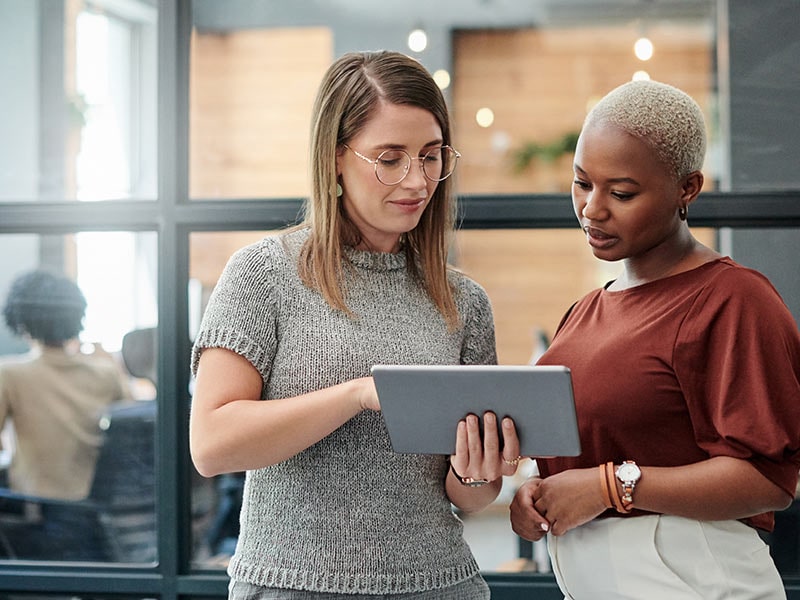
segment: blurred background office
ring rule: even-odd
[[[0,448],[7,456],[7,484],[10,489],[25,494],[79,501],[88,495],[94,474],[99,448],[102,442],[101,417],[112,403],[125,401],[130,395],[125,375],[112,356],[95,347],[88,352],[81,348],[79,337],[86,308],[86,300],[77,285],[64,275],[40,269],[22,273],[13,281],[2,311],[5,326],[30,345],[29,353],[19,356],[0,358],[0,427],[7,435]]]
[[[580,295],[614,277],[618,269],[589,257],[576,230],[568,193],[575,136],[589,107],[610,89],[629,79],[648,77],[676,85],[696,98],[706,114],[710,143],[705,189],[689,218],[698,238],[770,277],[800,321],[800,282],[795,257],[800,248],[800,105],[799,36],[800,2],[789,0],[455,0],[386,3],[347,0],[0,0],[0,296],[5,297],[15,276],[22,270],[44,268],[71,275],[88,301],[80,342],[101,349],[125,368],[133,405],[100,418],[103,444],[97,470],[112,477],[96,484],[108,493],[60,504],[33,498],[0,498],[0,595],[225,598],[225,564],[235,543],[241,476],[200,479],[188,461],[187,427],[191,398],[188,353],[204,304],[231,252],[298,219],[306,189],[307,140],[313,94],[326,67],[345,51],[384,48],[403,51],[419,59],[436,76],[453,112],[455,145],[462,154],[456,183],[462,200],[461,227],[450,260],[484,285],[494,305],[500,363],[526,364],[552,335],[565,307]],[[495,507],[464,519],[468,538],[497,598],[560,598],[541,548],[519,542],[508,527],[507,504],[517,482],[509,479]],[[800,598],[799,539],[793,511],[788,511],[770,541],[791,597]],[[11,331],[0,326],[0,355],[12,356],[28,349]],[[46,540],[21,549],[19,532],[34,530]],[[46,514],[59,528],[46,529]]]

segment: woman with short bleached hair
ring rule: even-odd
[[[687,212],[702,190],[706,137],[702,113],[696,102],[681,90],[663,83],[644,81],[623,84],[604,97],[587,116],[576,147],[572,196],[575,214],[593,254],[601,260],[622,262],[621,276],[580,299],[569,309],[539,364],[562,364],[571,368],[583,451],[577,458],[539,458],[540,475],[522,485],[511,505],[511,525],[520,536],[536,541],[546,535],[557,581],[566,598],[599,600],[629,598],[656,600],[785,598],[782,581],[758,530],[772,530],[775,511],[788,507],[794,495],[800,466],[800,338],[795,321],[776,290],[764,276],[701,244],[690,232]]]

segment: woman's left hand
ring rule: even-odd
[[[457,424],[456,453],[450,457],[451,466],[460,476],[480,480],[495,481],[501,477],[514,475],[521,458],[519,454],[519,441],[513,420],[507,416],[501,421],[502,437],[502,446],[499,438],[497,418],[493,412],[486,412],[483,416],[483,434],[482,436],[478,415],[471,414]]]

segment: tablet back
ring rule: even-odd
[[[574,456],[581,454],[570,372],[564,366],[448,365],[375,365],[371,370],[394,451],[402,453],[454,454],[457,423],[469,413],[480,415],[491,409],[500,419],[508,415],[514,419],[520,440],[522,456]]]

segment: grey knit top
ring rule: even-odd
[[[444,491],[447,457],[393,453],[381,413],[365,410],[319,442],[280,464],[247,472],[238,544],[227,571],[232,578],[262,586],[336,593],[386,594],[422,591],[452,586],[477,574],[479,569],[462,535],[463,529]],[[368,375],[373,364],[496,364],[495,340],[491,306],[483,288],[459,272],[450,273],[464,327],[449,332],[444,319],[407,270],[405,255],[362,252],[347,248],[347,301],[355,319],[331,308],[319,293],[303,285],[297,273],[298,252],[309,231],[304,229],[264,239],[238,251],[232,256],[211,296],[192,353],[193,372],[203,348],[220,346],[243,355],[263,376],[262,401],[295,396]]]

